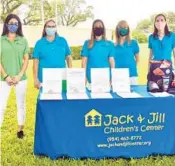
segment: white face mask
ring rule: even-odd
[[[56,28],[48,28],[48,26],[45,30],[47,35],[50,36],[51,36],[55,35],[56,31]]]

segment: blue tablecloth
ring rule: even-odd
[[[107,157],[117,157],[134,158],[145,157],[154,154],[163,154],[170,155],[175,153],[175,97],[161,97],[157,98],[152,96],[146,92],[146,86],[134,86],[132,90],[144,96],[144,98],[137,98],[125,99],[121,98],[115,94],[112,94],[114,98],[112,99],[100,99],[78,100],[65,100],[65,94],[63,94],[64,100],[57,101],[43,100],[38,99],[37,104],[34,149],[34,155],[46,155],[53,159],[63,156],[68,156],[76,159],[81,158],[93,158],[97,159]]]

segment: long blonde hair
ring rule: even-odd
[[[119,34],[118,29],[123,27],[127,27],[129,31],[127,36],[126,37],[126,41],[127,39],[128,43],[131,43],[130,30],[129,26],[127,22],[128,21],[122,20],[117,24],[115,31],[115,41],[116,39],[115,44],[118,45],[119,44],[121,40],[121,36]]]
[[[103,21],[99,19],[98,19],[94,20],[94,21],[92,25],[91,36],[91,37],[88,43],[88,48],[92,48],[94,44],[95,36],[94,32],[93,31],[94,27],[97,22],[100,22],[102,25],[104,29],[104,32],[102,36],[103,39],[106,40],[106,31]]]

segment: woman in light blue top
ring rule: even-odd
[[[128,24],[126,21],[122,20],[117,24],[115,32],[115,36],[116,40],[115,45],[115,68],[127,68],[129,69],[130,79],[130,84],[133,85],[137,85],[138,83],[138,77],[137,66],[139,59],[139,48],[138,44],[136,40],[131,40],[130,35],[130,29]]]
[[[162,14],[158,14],[155,18],[154,26],[154,30],[153,34],[150,35],[149,38],[148,46],[150,50],[149,60],[153,59],[154,60],[167,60],[171,62],[172,62],[172,50],[175,58],[175,34],[169,31],[168,26],[166,21],[166,17]]]
[[[38,40],[35,46],[33,55],[34,63],[33,67],[34,79],[34,84],[35,88],[40,88],[41,84],[43,80],[42,76],[42,72],[43,68],[65,68],[66,66],[66,60],[67,62],[68,67],[72,67],[72,60],[70,55],[71,53],[70,49],[66,40],[66,39],[58,35],[56,31],[56,25],[54,20],[50,20],[45,23],[42,38],[39,40]]]
[[[86,68],[86,77],[88,82],[91,83],[91,74],[90,72],[91,68],[113,68],[115,67],[114,60],[113,43],[107,40],[106,37],[106,32],[104,24],[102,20],[101,20],[98,19],[93,22],[91,36],[90,40],[86,40],[84,44],[81,52],[82,60],[82,67],[85,68]]]

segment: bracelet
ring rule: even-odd
[[[4,80],[6,80],[9,76],[8,74],[5,78],[4,76]]]

